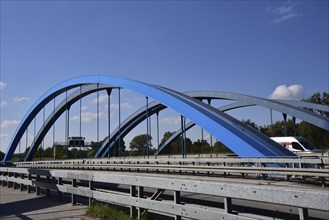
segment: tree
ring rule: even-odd
[[[161,154],[170,155],[176,154],[177,155],[182,154],[182,144],[183,146],[182,140],[182,136],[180,135],[175,139],[168,145],[162,150]],[[161,146],[176,132],[172,132],[169,131],[165,132],[163,137],[160,143],[160,147]],[[192,143],[191,139],[187,138],[186,139],[186,143],[187,153],[189,153],[189,152],[193,146],[192,147]]]
[[[46,158],[52,158],[53,156],[53,151],[51,147],[49,147],[45,149],[43,153],[43,157]]]
[[[329,148],[329,132],[325,130],[313,125],[303,121],[304,122],[301,122],[299,126],[298,133],[299,135],[304,137],[317,147],[324,150],[328,150]]]
[[[6,154],[1,151],[0,152],[0,161],[2,161],[4,159],[5,155]]]
[[[299,135],[303,136],[316,146],[324,150],[328,150],[329,148],[329,132],[323,129],[308,123],[304,121],[302,121],[299,126],[298,131]],[[325,92],[323,92],[321,97],[320,91],[307,98],[302,101],[307,102],[329,106],[329,93]],[[322,111],[320,110],[310,110],[312,111],[323,116],[328,118],[329,116],[329,112]]]
[[[116,141],[114,146],[110,149],[110,156],[114,156],[117,157],[119,156],[119,152],[120,148],[119,145],[121,145],[121,156],[125,156],[127,154],[126,149],[125,142],[122,137],[119,143],[119,141]]]
[[[329,93],[325,92],[322,93],[322,97],[320,92],[316,92],[318,93],[315,93],[311,96],[307,98],[302,100],[302,101],[312,103],[329,106]],[[327,112],[319,110],[313,110],[309,109],[314,112],[322,115],[326,117],[329,117],[329,112]]]
[[[197,141],[193,142],[192,147],[188,148],[187,147],[187,152],[191,154],[199,154],[210,153],[211,150],[210,147],[209,143],[205,140],[202,140],[198,139]]]
[[[262,133],[270,137],[273,136],[285,136],[285,124],[283,120],[282,121],[278,121],[271,125],[260,126],[259,129]],[[295,129],[297,130],[299,125],[298,124],[294,125],[294,123],[292,119],[288,119],[286,123],[287,128],[287,136],[295,136]],[[294,127],[295,125],[295,128]]]
[[[214,150],[213,148],[214,153],[221,153],[225,154],[230,153],[228,154],[234,153],[234,152],[224,145],[222,142],[218,141],[214,144]]]
[[[152,137],[150,135],[146,134],[142,134],[134,137],[130,143],[130,147],[133,152],[138,155],[146,155],[147,151],[147,147],[151,147],[151,141]]]
[[[249,119],[245,120],[242,120],[242,122],[251,127],[259,131],[260,129],[260,128],[257,124],[253,122]]]
[[[169,155],[174,154],[178,154],[178,152],[182,152],[182,147],[181,138],[177,138],[174,140],[162,150],[161,154],[165,154]],[[160,147],[161,146],[175,133],[173,132],[168,131],[166,132],[165,132],[162,139],[160,143]]]

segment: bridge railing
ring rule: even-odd
[[[0,182],[2,186],[25,189],[29,192],[33,190],[38,194],[43,191],[48,197],[51,191],[57,192],[60,199],[63,193],[70,194],[72,203],[75,204],[77,196],[89,198],[89,202],[96,200],[129,207],[131,216],[140,215],[146,210],[179,218],[183,217],[197,219],[266,219],[266,214],[272,216],[278,215],[278,211],[255,212],[242,210],[248,210],[248,202],[255,202],[259,205],[258,210],[262,209],[261,204],[266,203],[281,206],[290,207],[291,213],[280,213],[284,215],[297,215],[301,220],[309,217],[309,211],[316,210],[324,215],[329,215],[329,193],[327,189],[319,188],[294,188],[287,186],[281,186],[231,182],[222,182],[215,178],[211,178],[168,176],[164,176],[145,174],[135,174],[71,170],[53,170],[0,167]],[[237,200],[244,201],[247,208],[239,208],[233,203]],[[162,197],[163,193],[167,195]]]
[[[242,158],[238,157],[213,157],[212,155],[209,157],[194,155],[196,156],[190,156],[187,158],[183,158],[180,156],[160,156],[156,157],[152,156],[148,157],[125,157],[119,158],[113,157],[109,158],[87,159],[79,159],[57,160],[39,161],[17,162],[15,164],[20,167],[38,165],[44,164],[48,165],[55,164],[90,164],[88,165],[97,164],[163,164],[172,165],[182,164],[203,165],[234,165],[243,166],[253,164],[254,166],[258,166],[263,167],[269,164],[284,164],[288,167],[298,167],[300,168],[305,166],[314,165],[318,167],[322,167],[329,166],[329,156],[315,156],[293,157],[279,157],[281,158],[275,157],[271,158],[267,157],[246,157]]]
[[[228,157],[224,158],[206,157],[193,157],[189,158],[171,157],[143,158],[130,158],[113,158],[91,159],[64,160],[48,161],[41,161],[21,162],[15,163],[17,167],[24,168],[55,169],[99,170],[116,171],[141,172],[171,173],[190,174],[194,175],[199,174],[213,175],[246,177],[260,177],[267,178],[268,176],[284,178],[288,180],[292,178],[305,180],[305,176],[315,182],[319,182],[324,186],[329,179],[329,171],[328,167],[329,161],[328,157],[300,158],[236,158]]]

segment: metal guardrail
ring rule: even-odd
[[[239,199],[239,200],[273,204],[287,206],[295,210],[298,214],[300,219],[306,219],[309,215],[309,210],[317,210],[327,215],[329,214],[329,193],[327,189],[301,188],[284,187],[280,186],[256,185],[243,183],[221,182],[213,178],[207,178],[203,179],[187,176],[182,178],[144,174],[133,174],[109,172],[84,171],[70,170],[52,170],[0,167],[0,184],[4,186],[23,189],[25,186],[27,191],[31,192],[32,186],[38,195],[43,188],[48,196],[51,191],[56,191],[60,198],[64,192],[72,195],[72,204],[76,203],[76,196],[88,197],[90,202],[94,199],[105,202],[117,204],[130,207],[131,216],[136,215],[140,216],[144,209],[179,218],[183,217],[195,219],[265,219],[269,216],[263,215],[268,212],[254,213],[240,212],[235,210],[232,200]],[[182,202],[185,193],[190,193],[194,195],[209,196],[212,201],[221,201],[222,205],[217,202],[215,206],[204,203],[200,205],[190,202]],[[127,190],[123,192],[117,188],[108,190],[107,184],[117,184],[118,187],[125,186]],[[161,198],[162,192],[166,192],[172,195],[172,199],[165,198]]]
[[[277,158],[279,157],[270,158],[266,158],[260,157],[256,158],[252,157],[248,158],[228,157],[217,157],[210,155],[210,157],[200,156],[190,156],[187,158],[183,158],[180,156],[172,156],[144,157],[127,157],[117,158],[113,157],[109,158],[89,159],[79,159],[57,160],[39,161],[17,162],[14,164],[19,165],[48,164],[80,164],[84,163],[89,164],[136,164],[140,164],[144,163],[151,164],[213,164],[238,164],[242,165],[244,164],[253,163],[256,165],[263,166],[267,164],[273,164],[277,163],[290,165],[293,167],[299,164],[301,165],[306,164],[315,164],[321,166],[329,165],[329,156],[312,156]]]
[[[304,180],[305,177],[315,177],[317,181],[321,181],[323,187],[329,179],[329,172],[328,165],[329,161],[327,157],[315,158],[231,158],[233,157],[221,158],[207,157],[195,158],[161,157],[159,158],[124,158],[120,159],[116,158],[88,159],[67,160],[53,161],[41,161],[21,162],[15,163],[17,167],[26,168],[53,169],[67,169],[90,170],[126,171],[133,172],[160,172],[171,173],[198,174],[232,176],[232,174],[244,177],[248,175],[251,176],[260,175],[264,178],[275,175],[282,178],[289,180],[293,177],[297,177]]]

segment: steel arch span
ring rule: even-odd
[[[273,141],[266,137],[257,135],[246,125],[211,106],[207,105],[200,101],[183,94],[179,92],[162,87],[128,79],[108,76],[84,76],[71,79],[63,82],[50,89],[38,99],[36,103],[32,106],[23,119],[15,133],[4,158],[5,161],[11,160],[21,138],[33,119],[52,99],[70,89],[91,84],[103,84],[116,87],[125,88],[142,94],[153,99],[166,106],[176,111],[180,114],[186,117],[206,130],[223,143],[239,156],[247,157],[250,156],[258,157],[271,156],[293,156],[294,154]]]
[[[311,103],[299,102],[290,102],[271,100],[245,95],[233,93],[214,91],[197,91],[195,92],[188,92],[184,93],[194,98],[202,100],[207,99],[209,102],[213,99],[222,99],[239,101],[228,105],[220,107],[219,110],[224,112],[233,109],[257,105],[278,111],[284,114],[290,113],[292,116],[308,122],[320,127],[326,124],[327,119],[322,116],[299,108],[310,108],[325,111],[329,111],[329,107]],[[79,90],[77,90],[71,94],[58,105],[45,121],[44,123],[32,142],[31,146],[39,146],[47,133],[51,127],[65,110],[70,109],[74,103],[87,95],[98,91],[105,90],[110,94],[113,87],[108,85],[98,84],[85,85]],[[145,110],[148,110],[148,116],[158,113],[167,107],[154,101],[149,103],[148,107],[144,106],[131,115],[124,121],[122,122],[120,128],[122,129],[117,128],[110,134],[111,140],[107,138],[99,149],[94,158],[107,156],[108,150],[118,142],[119,134],[121,138],[125,137],[128,133],[146,118]],[[159,151],[154,155],[157,155],[176,138],[181,135],[181,129],[180,129],[166,141],[163,145],[159,147]],[[35,155],[36,147],[31,147],[24,160],[25,161],[31,160]],[[195,125],[193,122],[189,122],[186,126],[186,130],[188,130]]]
[[[302,108],[308,108],[325,111],[329,112],[329,107],[311,103],[299,102],[295,101],[291,103],[286,101],[271,100],[257,97],[234,93],[214,91],[197,91],[193,92],[185,92],[185,94],[197,99],[203,100],[221,99],[238,101],[236,102],[219,108],[219,110],[223,112],[238,108],[240,108],[257,105],[283,113],[305,121],[329,131],[329,120],[325,117],[310,111],[306,111]],[[145,106],[141,108],[129,116],[126,120],[121,123],[120,128],[117,127],[110,135],[111,139],[106,139],[94,157],[105,157],[109,150],[118,141],[119,133],[121,137],[127,134],[142,121],[146,119],[146,109],[148,109],[148,115],[150,116],[159,112],[167,107],[161,104],[154,101],[154,102],[149,103],[148,108]],[[157,155],[169,144],[176,138],[181,135],[181,128],[176,133],[169,138],[163,145],[159,147],[159,151],[154,155]],[[190,121],[186,126],[186,131],[196,124]],[[257,135],[263,135],[259,131]]]
[[[219,110],[224,112],[233,109],[256,105],[275,110],[284,114],[290,113],[292,116],[316,125],[320,127],[326,123],[328,124],[328,119],[312,112],[306,111],[299,108],[310,108],[318,110],[329,111],[329,107],[325,108],[324,106],[311,103],[299,102],[285,103],[283,101],[271,100],[245,95],[233,93],[214,91],[198,91],[194,92],[188,92],[184,93],[194,98],[202,100],[207,99],[209,102],[213,99],[218,99],[233,100],[237,102],[219,108]],[[24,161],[32,160],[35,155],[36,147],[40,145],[43,139],[51,127],[62,113],[71,107],[75,102],[92,93],[103,90],[107,90],[109,95],[112,89],[112,86],[100,84],[90,84],[82,87],[71,94],[58,105],[45,121],[41,128],[35,137],[31,145],[32,147],[26,155]],[[97,152],[94,158],[106,156],[108,152],[118,141],[119,134],[121,138],[125,137],[128,133],[140,123],[146,119],[146,111],[148,111],[148,116],[158,113],[167,107],[157,102],[154,101],[149,103],[148,107],[144,106],[131,115],[125,120],[109,135],[111,139],[107,138]],[[157,155],[170,143],[176,138],[181,135],[181,128],[163,144],[155,155]],[[186,126],[186,130],[188,130],[195,125],[193,122],[189,122]]]

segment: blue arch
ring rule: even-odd
[[[30,109],[27,113],[16,131],[5,156],[4,160],[11,160],[12,157],[23,134],[32,120],[45,105],[58,95],[70,89],[89,84],[106,84],[129,89],[142,94],[156,100],[166,106],[178,112],[193,121],[201,127],[202,127],[240,156],[294,156],[291,152],[283,148],[275,142],[257,135],[245,125],[237,120],[221,112],[214,108],[179,92],[155,85],[151,85],[141,82],[117,77],[105,76],[84,76],[71,79],[63,82],[50,89],[43,95],[39,99]]]
[[[312,113],[314,112],[304,110],[303,108],[308,108],[318,110],[329,111],[329,106],[325,106],[317,104],[294,101],[273,100],[235,93],[215,91],[195,91],[191,92],[183,92],[187,95],[200,100],[222,99],[239,101],[219,108],[220,111],[227,111],[233,109],[250,106],[260,106],[278,111],[292,116],[308,122],[324,129],[329,130],[329,119],[319,114]],[[124,136],[132,130],[136,126],[146,118],[146,106],[144,106],[131,115],[124,121],[120,124],[121,130],[117,128],[111,133],[111,141],[107,138],[94,157],[104,157],[108,152],[108,150],[114,146],[118,140],[119,132],[121,137]],[[148,108],[149,116],[162,110],[166,107],[159,103],[155,102],[150,102]],[[163,144],[155,155],[158,155],[167,145],[181,134],[181,128]],[[191,122],[186,125],[187,130],[195,125],[195,123]]]
[[[94,92],[104,90],[109,90],[113,88],[114,87],[106,85],[100,84],[90,84],[92,85],[87,85],[82,87],[68,96],[67,99],[65,99],[57,105],[57,106],[54,110],[45,121],[38,132],[33,141],[31,145],[31,147],[25,156],[24,162],[25,161],[27,161],[32,160],[35,155],[37,148],[41,143],[43,139],[51,127],[61,115],[63,113],[68,109],[70,108],[72,104],[86,96]]]

